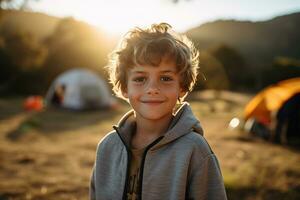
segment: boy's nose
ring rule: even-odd
[[[147,90],[147,94],[151,94],[149,95],[154,94],[158,94],[159,93],[159,89],[155,88],[150,88]]]
[[[160,89],[159,88],[158,83],[157,85],[156,81],[150,81],[148,86],[147,89],[147,94],[158,94]]]

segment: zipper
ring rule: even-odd
[[[143,154],[140,167],[139,181],[138,186],[139,186],[137,194],[138,198],[138,200],[142,200],[142,190],[143,176],[145,160],[147,153],[150,149],[151,148],[159,142],[165,136],[161,136],[158,138],[146,147],[145,152],[144,150]],[[128,181],[129,177],[130,163],[132,158],[131,151],[121,136],[117,126],[113,126],[125,147],[127,152],[127,159],[128,157],[127,163],[126,176],[125,180],[125,184],[123,192],[122,200],[127,200],[127,195]]]
[[[139,186],[138,188],[137,197],[138,195],[138,200],[142,200],[142,189],[143,177],[144,167],[146,155],[149,149],[151,148],[159,142],[164,136],[160,136],[160,137],[155,140],[155,141],[148,145],[143,153],[143,155],[140,167],[139,181],[138,186]]]
[[[130,165],[131,159],[132,155],[131,157],[131,152],[129,148],[126,144],[122,137],[121,136],[117,126],[113,126],[113,127],[116,131],[121,140],[125,147],[127,152],[127,164],[126,173],[125,184],[122,197],[122,200],[127,200],[127,195],[128,181],[129,175]]]

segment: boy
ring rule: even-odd
[[[227,199],[220,170],[217,159],[202,135],[202,129],[199,122],[193,114],[188,103],[184,103],[176,110],[176,102],[181,102],[193,86],[196,80],[198,64],[198,53],[187,38],[181,37],[170,31],[170,25],[163,23],[153,25],[148,29],[137,28],[129,32],[113,55],[109,69],[110,78],[115,93],[129,102],[133,109],[126,114],[114,128],[115,130],[106,135],[100,142],[97,149],[95,165],[91,179],[90,194],[90,199],[103,200],[137,199],[150,200],[213,199]]]

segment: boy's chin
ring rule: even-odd
[[[173,113],[171,112],[164,113],[160,112],[160,113],[148,111],[147,113],[139,113],[136,117],[145,119],[146,120],[153,121],[157,121],[165,119],[170,118],[173,116]]]

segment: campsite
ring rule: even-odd
[[[271,85],[260,92],[246,105],[245,110],[245,121],[249,121],[252,120],[256,127],[256,130],[251,131],[264,138],[270,140],[274,142],[283,143],[299,142],[299,136],[300,128],[299,124],[300,108],[299,98],[300,86],[300,78],[295,78],[282,81],[275,84]],[[261,130],[258,128],[261,127]]]
[[[54,107],[41,112],[27,112],[23,110],[22,105],[24,99],[20,98],[0,98],[0,105],[1,112],[0,121],[0,160],[1,164],[0,183],[0,199],[33,199],[37,200],[66,199],[88,199],[89,180],[94,160],[96,146],[99,140],[111,129],[112,124],[117,123],[121,115],[130,108],[126,103],[120,101],[118,109],[109,112],[101,110],[86,111],[82,112],[61,110]],[[244,107],[253,95],[228,92],[221,93],[220,98],[215,100],[214,91],[206,91],[199,93],[192,93],[188,100],[205,128],[205,136],[211,145],[219,159],[229,199],[300,199],[300,165],[299,148],[276,144],[264,140],[239,130],[231,129],[228,125],[230,120],[234,117],[242,117]]]
[[[107,84],[105,80],[96,74],[92,71],[82,68],[77,68],[66,71],[58,76],[53,82],[47,92],[45,100],[47,104],[55,104],[64,108],[76,110],[103,108],[113,106],[114,100],[111,94],[110,89]]]
[[[119,45],[119,40],[132,28],[137,26],[144,27],[153,23],[166,22],[173,26],[173,31],[186,36],[199,52],[199,59],[189,62],[199,63],[198,75],[194,77],[196,81],[193,90],[186,99],[204,129],[204,136],[217,156],[229,200],[300,200],[300,32],[300,5],[298,1],[289,0],[279,1],[254,1],[238,0],[234,3],[223,0],[197,1],[180,0],[132,1],[75,1],[59,0],[58,4],[50,0],[0,0],[0,200],[89,200],[90,179],[95,160],[97,145],[131,107],[128,103],[112,92],[113,87],[110,83],[108,67],[112,64],[111,59],[120,53],[113,54],[114,50]]]

